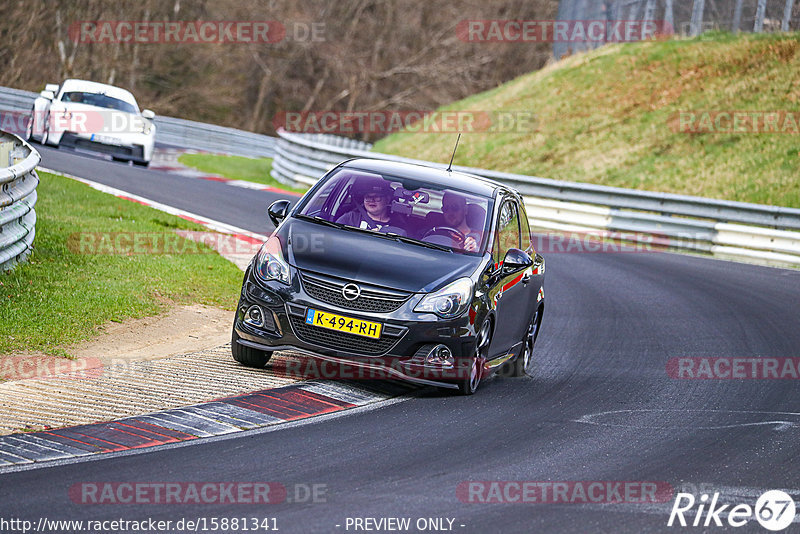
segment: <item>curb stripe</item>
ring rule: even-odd
[[[7,465],[22,464],[33,463],[33,461],[23,457],[19,456],[0,450],[0,461],[2,461],[3,465]]]
[[[189,413],[195,413],[208,418],[212,418],[242,428],[248,429],[255,428],[282,421],[281,419],[241,408],[231,404],[217,402],[219,403],[210,403],[202,406],[186,408]]]
[[[98,447],[72,439],[49,432],[43,432],[38,434],[56,444],[58,444],[64,447],[75,448],[83,451],[87,453],[93,453],[98,451]]]
[[[119,422],[120,425],[137,429],[149,431],[150,432],[172,441],[179,441],[183,440],[196,439],[196,436],[181,432],[169,429],[149,423],[130,419]]]
[[[359,384],[316,382],[304,382],[273,389],[263,390],[191,406],[107,422],[91,424],[33,433],[26,433],[0,437],[0,470],[26,464],[73,458],[84,458],[100,454],[148,448],[267,427],[359,407],[414,391],[416,386],[397,383]]]
[[[125,447],[106,441],[102,439],[82,434],[76,430],[84,427],[76,427],[72,428],[60,429],[48,432],[51,434],[60,435],[84,444],[96,447],[97,452],[113,452],[123,450],[126,448]]]
[[[274,416],[284,420],[291,420],[297,417],[301,417],[306,414],[297,410],[294,410],[279,401],[261,398],[257,395],[252,395],[245,399],[239,399],[233,402],[237,405],[243,408]]]

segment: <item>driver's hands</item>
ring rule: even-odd
[[[464,250],[465,250],[469,252],[475,252],[477,249],[477,244],[476,240],[472,236],[468,236],[464,241]]]

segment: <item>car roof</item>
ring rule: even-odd
[[[493,197],[498,189],[510,192],[514,192],[503,184],[472,174],[456,171],[450,171],[425,165],[365,158],[356,158],[342,163],[343,167],[356,169],[405,178],[417,179],[421,181],[443,186],[450,187],[486,197]]]
[[[127,102],[138,107],[134,96],[128,91],[119,87],[91,81],[75,79],[67,79],[62,84],[62,92],[79,92],[98,93]]]

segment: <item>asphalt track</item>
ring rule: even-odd
[[[452,518],[455,532],[661,532],[673,530],[712,531],[724,529],[666,527],[673,500],[659,504],[504,503],[482,504],[461,502],[455,490],[464,481],[660,481],[677,488],[705,488],[751,506],[764,490],[800,488],[800,396],[796,380],[678,380],[667,376],[666,363],[672,357],[800,357],[800,272],[666,253],[548,253],[547,257],[546,299],[547,311],[535,353],[537,368],[533,378],[515,379],[497,377],[483,383],[476,396],[463,398],[426,390],[406,401],[309,424],[184,447],[0,475],[0,518],[57,519],[174,519],[206,517],[275,517],[281,532],[348,532],[346,518],[375,517]],[[256,232],[268,231],[264,207],[278,195],[130,167],[63,151],[42,149],[43,166],[65,171]],[[77,482],[274,481],[291,488],[296,484],[326,484],[325,502],[259,505],[135,504],[92,506],[72,503],[67,490]],[[736,531],[767,532],[754,521]],[[796,522],[785,531],[798,531]]]

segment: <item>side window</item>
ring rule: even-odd
[[[521,242],[521,244],[519,248],[525,251],[533,251],[532,242],[532,238],[530,230],[529,223],[524,205],[519,205],[520,213]]]
[[[520,248],[520,233],[518,212],[516,203],[509,200],[504,203],[501,208],[497,228],[497,239],[495,245],[496,254],[494,257],[496,263],[502,262],[508,248]]]
[[[322,186],[322,188],[304,210],[304,213],[313,216],[320,216],[329,220],[331,219],[330,214],[332,210],[332,195],[337,187],[341,185],[341,181],[335,178],[327,180],[328,182]]]

